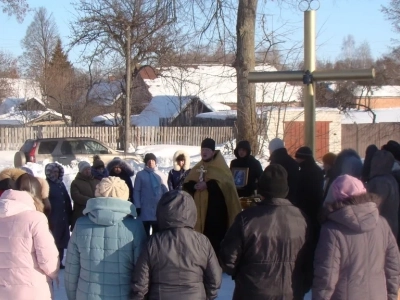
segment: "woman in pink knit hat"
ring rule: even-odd
[[[333,202],[324,203],[324,219],[314,261],[314,278],[312,292],[313,300],[332,299],[352,299],[397,300],[400,276],[400,256],[395,238],[386,220],[379,215],[378,207],[380,199],[377,195],[367,193],[361,181],[349,175],[343,175],[336,178],[331,185]]]

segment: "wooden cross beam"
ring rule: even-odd
[[[288,71],[266,72],[249,72],[248,81],[252,83],[263,82],[282,82],[299,81],[304,83],[303,99],[304,107],[305,133],[304,131],[305,141],[305,145],[311,148],[315,155],[315,107],[316,81],[358,80],[366,80],[375,78],[375,72],[374,68],[368,69],[338,70],[320,71],[316,70],[316,29],[315,22],[316,10],[306,10],[304,14],[304,71]]]

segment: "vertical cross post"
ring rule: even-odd
[[[306,83],[303,88],[303,94],[304,116],[305,120],[304,127],[305,145],[311,148],[314,154],[315,152],[315,125],[316,117],[315,115],[316,97],[315,93],[316,89],[316,85],[315,81],[311,77],[311,82]],[[315,70],[316,66],[316,36],[315,23],[316,15],[315,10],[304,11],[304,69],[312,74]]]

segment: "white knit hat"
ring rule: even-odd
[[[271,155],[275,150],[279,149],[284,148],[284,142],[279,138],[275,138],[270,141],[268,148],[270,152]]]
[[[128,200],[129,198],[129,189],[124,180],[123,180],[118,177],[111,176],[104,178],[97,184],[95,192],[95,197],[108,197],[117,198],[123,200]]]

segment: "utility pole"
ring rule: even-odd
[[[130,111],[131,89],[132,76],[131,69],[131,27],[129,24],[126,30],[126,44],[127,42],[126,49],[126,84],[125,119],[125,135],[124,152],[125,156],[127,155],[129,148],[131,120],[130,119]]]

